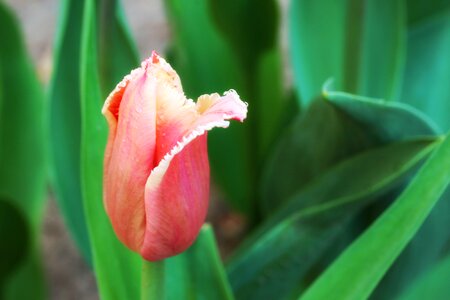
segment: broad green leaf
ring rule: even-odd
[[[104,91],[111,90],[123,76],[129,73],[131,69],[136,67],[137,63],[131,64],[132,61],[137,61],[136,57],[130,57],[132,46],[113,44],[126,41],[122,35],[123,29],[119,30],[120,25],[118,12],[119,8],[117,1],[102,2],[106,7],[99,8],[94,0],[87,0],[84,7],[81,52],[81,101],[82,123],[81,162],[82,186],[84,205],[92,248],[94,266],[101,298],[106,299],[139,299],[139,294],[141,263],[140,257],[126,248],[116,237],[103,207],[102,186],[103,155],[107,136],[107,127],[101,111],[105,97],[102,93],[100,82],[104,83]],[[99,45],[103,42],[103,50],[110,49],[114,54],[102,54],[111,59],[108,63],[115,66],[100,68],[99,51]],[[117,34],[114,38],[102,39],[102,33]],[[96,25],[111,26],[108,30],[104,31]],[[102,23],[103,18],[108,18],[108,22]],[[100,23],[96,22],[101,14]]]
[[[446,137],[438,147],[424,165],[407,188],[387,210],[355,241],[338,258],[301,297],[301,299],[326,299],[332,297],[336,299],[366,299],[371,293],[392,264],[408,243],[415,235],[450,182],[450,138]]]
[[[368,127],[370,131],[380,138],[384,141],[392,141],[405,139],[414,136],[427,136],[436,134],[438,130],[435,124],[424,114],[410,106],[399,103],[385,101],[381,99],[376,99],[353,95],[347,93],[331,91],[325,88],[323,92],[324,97],[334,105],[338,107],[353,118]]]
[[[428,299],[443,300],[447,299],[450,292],[450,287],[448,283],[448,279],[450,278],[450,255],[446,255],[448,256],[438,262],[418,279],[410,283],[409,288],[399,297],[396,299],[403,300],[415,300]]]
[[[297,118],[291,126],[285,129],[272,155],[268,160],[262,179],[261,188],[261,199],[260,203],[262,211],[265,215],[273,214],[275,209],[281,205],[292,195],[320,175],[326,170],[338,162],[359,152],[372,147],[377,144],[377,139],[362,126],[325,100],[317,99],[310,106],[304,114]]]
[[[80,76],[79,71],[80,59],[81,26],[84,1],[76,0],[61,0],[60,18],[54,54],[55,60],[49,96],[50,103],[49,108],[49,125],[50,145],[52,164],[52,179],[57,197],[58,205],[64,217],[65,221],[81,252],[86,260],[91,264],[91,252],[83,206],[83,202],[81,193],[80,154],[81,126],[80,103]]]
[[[222,299],[227,300],[234,299],[218,252],[213,232],[209,225],[204,225],[195,243],[185,252],[177,256],[156,263],[144,262],[143,269],[143,286],[142,299],[150,299],[173,300],[179,299],[194,300]]]
[[[329,90],[329,84],[326,84],[323,93],[325,100],[321,99],[314,101],[303,115],[298,118],[284,133],[268,162],[262,179],[261,204],[263,213],[270,214],[274,212],[274,208],[278,207],[293,193],[339,161],[363,150],[384,143],[419,136],[434,135],[437,130],[435,125],[421,112],[404,104],[387,102],[382,100],[358,96]],[[282,178],[278,174],[283,174]]]
[[[450,42],[450,6],[447,2],[447,7],[426,18],[420,19],[420,21],[413,24],[409,30],[407,42],[407,46],[408,56],[407,56],[402,89],[401,101],[409,104],[417,108],[425,113],[430,117],[445,131],[450,130],[450,119],[447,114],[450,110],[450,84],[447,83],[450,76]]]
[[[393,297],[407,285],[419,274],[435,262],[449,238],[449,234],[444,225],[450,222],[450,203],[446,195],[444,198],[432,212],[429,217],[413,240],[385,276],[373,295],[373,299],[383,299]],[[403,104],[365,98],[351,95],[340,92],[330,92],[324,91],[327,97],[333,103],[355,118],[366,124],[371,128],[375,129],[378,136],[384,136],[384,140],[406,139],[413,135],[432,135],[436,127],[423,113]],[[377,204],[366,213],[374,216],[374,212],[383,210],[389,202]],[[365,215],[360,218],[371,219]]]
[[[46,179],[46,140],[44,124],[44,108],[43,93],[24,45],[16,19],[6,6],[0,2],[0,59],[0,199],[9,201],[11,223],[6,225],[7,218],[2,218],[2,225],[18,234],[26,232],[25,240],[20,241],[16,240],[17,243],[26,242],[27,246],[23,250],[21,262],[16,261],[15,267],[8,278],[3,278],[1,299],[45,299],[45,290],[42,269],[38,247],[39,243],[40,225],[42,220]],[[6,247],[4,251],[12,251],[14,245],[2,240],[0,248]],[[1,256],[1,260],[14,261],[14,256],[6,257]],[[22,221],[13,216],[21,215]],[[2,214],[8,213],[4,210]]]
[[[171,0],[166,2],[169,19],[173,29],[174,37],[170,61],[182,80],[183,86],[188,96],[196,99],[200,94],[217,92],[222,93],[227,90],[234,89],[240,93],[244,101],[248,101],[242,94],[244,87],[244,78],[234,55],[224,39],[216,30],[208,10],[208,0],[202,0],[191,3],[179,0]],[[215,130],[209,133],[209,156],[214,177],[224,190],[233,206],[240,211],[250,215],[254,211],[253,204],[255,178],[255,167],[252,161],[254,155],[251,145],[249,126],[247,122],[243,124],[231,124],[227,130]]]
[[[404,5],[402,0],[386,0],[382,1],[374,0],[363,1],[357,0],[348,0],[343,3],[327,0],[314,1],[294,0],[291,4],[289,20],[290,53],[292,58],[294,75],[294,85],[304,104],[309,104],[315,97],[319,95],[322,84],[329,78],[334,78],[337,88],[349,92],[361,94],[372,97],[381,97],[387,99],[395,99],[398,94],[398,83],[401,78],[405,49],[404,40],[406,18]]]
[[[292,291],[303,288],[300,284],[326,251],[343,231],[348,220],[364,207],[399,184],[414,168],[419,162],[431,152],[435,145],[431,140],[413,140],[393,144],[367,151],[349,158],[323,174],[296,194],[274,215],[265,222],[243,245],[228,265],[227,269],[233,289],[238,299],[283,299],[292,295]]]

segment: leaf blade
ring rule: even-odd
[[[447,137],[435,151],[409,185],[392,206],[381,215],[373,225],[350,246],[308,290],[300,299],[320,299],[332,295],[341,299],[363,299],[368,297],[384,274],[406,245],[412,238],[444,191],[450,180],[450,138]]]

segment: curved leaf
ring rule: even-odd
[[[57,197],[58,205],[64,217],[66,223],[78,246],[87,262],[91,264],[91,252],[83,206],[81,191],[80,156],[81,125],[80,102],[80,74],[79,69],[80,61],[81,26],[84,1],[74,0],[61,1],[61,14],[58,28],[57,41],[55,47],[55,60],[49,95],[50,104],[49,109],[50,118],[49,123],[50,146],[52,163],[52,179]]]
[[[318,99],[312,103],[306,112],[295,120],[293,124],[285,130],[276,147],[268,161],[262,177],[261,190],[261,199],[260,203],[262,211],[265,215],[273,214],[276,208],[281,206],[292,195],[338,162],[366,149],[373,147],[377,143],[377,139],[372,135],[367,133],[366,129],[328,102],[322,99]]]
[[[373,133],[384,141],[402,140],[414,136],[431,136],[436,134],[439,130],[432,120],[418,110],[410,106],[401,103],[389,102],[379,99],[370,98],[348,94],[349,93],[331,91],[325,86],[323,93],[324,97],[351,116],[353,118],[368,127]]]
[[[392,264],[408,243],[415,235],[450,182],[450,138],[447,137],[430,157],[407,188],[389,208],[355,241],[340,256],[319,278],[300,299],[326,299],[330,297],[337,299],[366,299],[371,293]]]
[[[439,254],[449,237],[449,233],[444,229],[446,224],[450,221],[450,204],[448,196],[444,196],[444,200],[439,202],[438,206],[434,209],[425,223],[415,237],[389,271],[384,277],[382,281],[373,294],[373,299],[383,299],[393,297],[439,258]],[[386,140],[406,139],[413,135],[432,135],[437,129],[433,122],[421,112],[405,104],[388,102],[382,100],[370,99],[339,92],[324,92],[333,104],[338,106],[351,115],[375,130],[375,134],[382,137]],[[370,209],[361,219],[371,219],[370,215],[384,209],[389,202],[381,203]],[[450,191],[445,195],[450,195]]]
[[[321,176],[294,196],[273,216],[264,223],[242,246],[227,267],[230,281],[238,299],[285,299],[295,290],[303,288],[300,284],[325,252],[343,231],[349,219],[356,214],[359,210],[390,190],[403,180],[424,157],[428,155],[435,145],[431,140],[415,140],[397,143],[363,152],[344,161]]]

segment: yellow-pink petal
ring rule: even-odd
[[[247,109],[246,104],[242,102],[236,92],[231,91],[222,96],[215,94],[202,96],[195,102],[185,97],[177,74],[164,59],[153,53],[151,58],[143,62],[142,67],[134,71],[124,79],[107,99],[103,111],[108,122],[110,130],[107,147],[105,152],[104,195],[105,207],[115,231],[121,241],[131,249],[139,253],[147,260],[158,260],[180,253],[189,247],[195,239],[206,216],[209,196],[209,166],[207,152],[207,131],[215,127],[227,127],[230,119],[242,120],[246,117]]]

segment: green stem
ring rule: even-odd
[[[143,260],[142,270],[141,289],[141,300],[165,299],[165,291],[164,286],[160,284],[165,281],[162,280],[157,280],[155,279],[164,277],[165,269],[165,261],[151,262]]]

